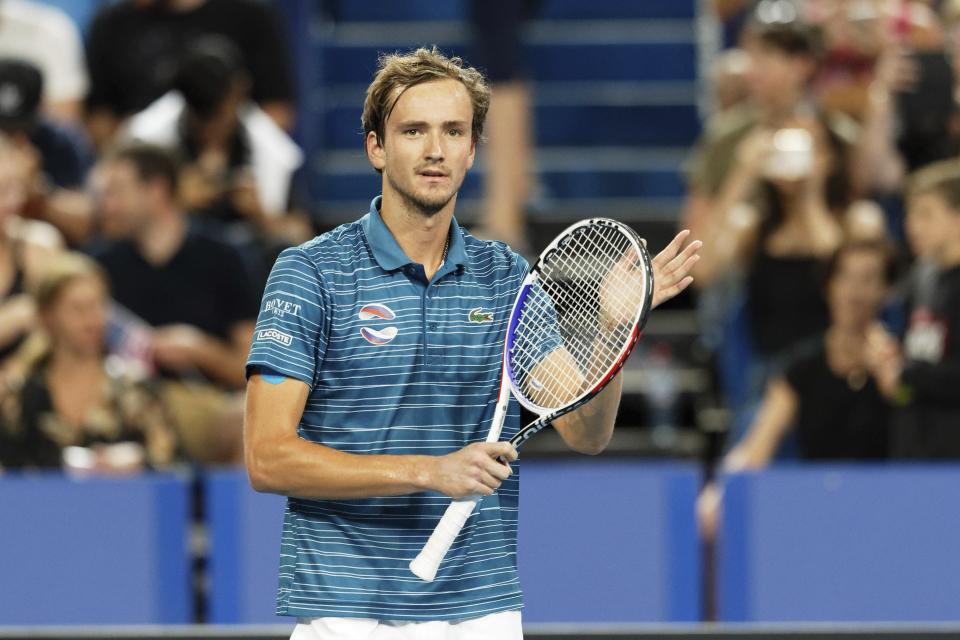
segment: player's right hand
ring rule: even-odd
[[[482,496],[491,495],[512,472],[509,462],[517,459],[517,451],[508,441],[489,443],[474,443],[448,455],[434,458],[431,473],[430,487],[454,499],[461,499],[473,496]],[[507,462],[500,462],[499,457]]]

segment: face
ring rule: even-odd
[[[51,306],[43,315],[45,324],[54,344],[54,348],[67,349],[73,352],[88,355],[94,355],[102,353],[108,314],[108,296],[105,286],[98,277],[91,275],[74,278],[64,286]]]
[[[945,253],[960,242],[960,212],[951,209],[943,197],[935,192],[917,194],[909,200],[905,228],[911,248],[916,255],[936,262],[944,257]]]
[[[26,202],[27,197],[26,178],[24,167],[17,157],[17,152],[11,149],[0,153],[0,221],[4,221],[21,213]]]
[[[855,250],[845,252],[840,258],[835,271],[828,283],[827,296],[834,325],[850,329],[865,329],[876,317],[883,305],[887,294],[887,285],[885,281],[885,268],[883,255],[875,250]]]
[[[139,178],[133,165],[123,160],[105,164],[98,168],[95,182],[98,195],[101,229],[104,235],[112,239],[130,238],[145,222],[148,214],[145,204],[147,195],[145,186]]]
[[[367,152],[372,164],[383,172],[385,197],[390,190],[402,200],[409,209],[431,216],[453,203],[467,171],[472,167],[475,149],[472,139],[472,105],[468,92],[462,83],[452,79],[429,82],[410,87],[399,98],[385,125],[385,138],[381,147],[373,133],[367,135]]]
[[[812,70],[810,61],[802,56],[792,56],[758,41],[754,41],[746,47],[750,62],[746,75],[750,96],[761,108],[784,108],[789,105],[784,103],[798,98]]]

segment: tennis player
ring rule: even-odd
[[[454,217],[457,192],[473,163],[491,94],[480,72],[434,50],[420,49],[410,53],[385,56],[367,92],[362,119],[367,157],[382,177],[382,191],[364,217],[281,254],[268,280],[249,358],[245,430],[247,470],[254,489],[288,495],[282,538],[278,614],[299,617],[292,639],[429,638],[521,638],[521,596],[516,567],[518,484],[517,452],[507,443],[484,443],[497,399],[503,338],[513,302],[528,264],[502,243],[481,241],[461,230]],[[453,497],[486,496],[452,547],[434,582],[426,583],[412,575],[408,567]],[[590,403],[554,423],[566,443],[577,452],[598,453],[609,443],[622,388],[618,378]],[[683,246],[687,233],[682,231],[655,260],[654,306],[688,287],[699,241]],[[513,402],[501,438],[508,439],[519,429],[519,409]]]

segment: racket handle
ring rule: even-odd
[[[421,551],[415,559],[411,561],[409,567],[414,574],[427,582],[433,582],[440,565],[445,556],[479,501],[479,498],[452,501],[447,510]]]

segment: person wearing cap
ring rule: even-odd
[[[89,89],[89,83],[81,34],[71,17],[53,3],[30,0],[1,0],[0,5],[0,58],[10,57],[30,61],[41,70],[44,78],[42,108],[45,114],[56,121],[71,125],[81,125],[83,100]]]
[[[33,63],[14,58],[0,58],[0,129],[28,160],[29,170],[28,200],[23,213],[27,216],[48,221],[62,232],[70,244],[76,246],[86,241],[92,229],[92,206],[81,190],[92,161],[91,149],[79,132],[48,119],[41,111],[44,80],[42,73]]]

